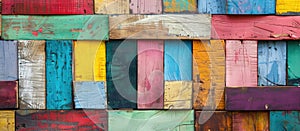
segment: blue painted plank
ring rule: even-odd
[[[164,79],[167,81],[191,81],[192,79],[192,41],[171,40],[170,40],[166,40],[165,42],[164,63]]]
[[[270,113],[270,131],[299,131],[300,129],[300,118],[299,120],[300,112],[298,111],[273,111],[271,112]]]
[[[47,109],[72,109],[72,41],[46,41],[46,77],[47,103]]]
[[[226,0],[198,0],[198,11],[199,13],[210,14],[226,14]]]
[[[17,56],[18,58],[17,51],[17,42],[15,41],[5,41],[1,40],[0,43],[0,81],[14,81],[18,79],[18,72],[17,74],[18,68],[17,70],[18,63]]]
[[[276,0],[227,0],[227,13],[230,14],[275,14]]]

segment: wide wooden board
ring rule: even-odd
[[[15,131],[15,111],[10,111],[6,110],[4,111],[0,111],[0,130],[3,131]]]
[[[163,0],[163,5],[164,13],[196,13],[197,11],[197,0]]]
[[[163,9],[162,8],[162,0],[130,0],[130,12],[133,14],[161,14]]]
[[[299,0],[276,0],[276,14],[279,15],[300,15],[300,4]]]
[[[235,131],[269,131],[269,113],[267,112],[233,112],[232,117],[232,130]]]
[[[227,0],[227,13],[230,14],[253,14],[257,15],[258,14],[275,14],[276,2],[276,0]]]
[[[0,109],[9,109],[18,108],[18,82],[16,81],[0,81]]]
[[[164,109],[192,109],[192,93],[193,91],[192,86],[192,82],[190,81],[165,81],[164,84],[165,84],[164,91]]]
[[[94,5],[95,13],[96,14],[129,14],[129,0],[94,0],[95,6]]]
[[[232,131],[232,114],[231,112],[219,111],[210,112],[208,111],[196,111],[195,116],[196,114],[195,125],[195,131]]]
[[[198,13],[211,14],[226,14],[226,0],[198,0]]]
[[[0,43],[0,81],[13,81],[18,79],[18,63],[17,42],[15,41],[5,41],[1,40]]]
[[[288,76],[288,84],[286,85],[295,86],[300,86],[300,72],[299,68],[300,64],[299,60],[300,52],[300,41],[288,41],[287,44],[287,60],[288,70],[287,68]]]
[[[299,111],[273,111],[271,112],[270,113],[270,129],[271,131],[276,130],[280,130],[295,131],[300,130],[300,127],[299,122],[300,124],[299,115]]]

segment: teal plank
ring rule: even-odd
[[[300,63],[299,59],[300,57],[300,41],[288,41],[287,49],[288,55],[287,53],[288,69],[288,85],[293,86],[300,86],[300,69],[299,71]]]
[[[299,131],[300,129],[300,122],[299,115],[300,117],[299,111],[273,111],[271,112],[270,113],[270,131]]]
[[[18,63],[17,56],[18,58],[17,51],[17,42],[15,41],[5,41],[1,40],[0,43],[0,81],[14,81],[18,79]]]
[[[58,16],[36,16],[14,15],[2,15],[2,27],[3,35],[2,33],[4,39],[13,39],[24,40],[31,39],[36,40],[40,39],[53,40],[108,40],[108,15],[80,15]]]
[[[227,0],[227,13],[230,14],[275,14],[276,0]]]
[[[46,41],[46,80],[47,100],[46,98],[47,104],[47,109],[72,109],[72,41]]]
[[[198,0],[198,11],[199,13],[208,14],[226,14],[226,0]]]

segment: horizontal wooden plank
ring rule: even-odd
[[[230,14],[275,14],[276,2],[276,0],[227,0],[227,13]]]
[[[192,85],[192,81],[165,81],[164,94],[164,109],[192,109],[192,91],[193,93]]]
[[[175,14],[170,14],[168,15],[115,15],[109,16],[110,26],[110,39],[210,39],[211,21],[211,15],[197,14],[192,15],[188,14],[183,15]]]
[[[95,11],[95,13],[98,14],[129,14],[129,0],[94,0],[95,6],[94,5]]]
[[[8,109],[17,108],[18,106],[18,82],[16,81],[0,81],[0,109]]]
[[[276,0],[276,14],[279,15],[300,15],[300,5],[299,0]]]
[[[18,79],[18,63],[17,42],[15,41],[5,41],[1,40],[0,43],[0,81],[13,81]]]
[[[130,0],[130,12],[133,14],[161,14],[163,9],[162,8],[162,0]]]
[[[300,97],[299,92],[300,94],[300,88],[298,87],[276,87],[272,86],[274,87],[250,87],[232,88],[228,87],[225,89],[226,105],[226,110],[300,110]]]
[[[163,0],[163,5],[164,13],[196,13],[197,11],[197,0]]]
[[[296,130],[300,130],[300,127],[299,122],[300,124],[299,115],[299,111],[271,111],[270,114],[270,131],[277,130],[285,130],[289,131]]]
[[[212,27],[214,27],[212,31],[212,39],[236,39],[259,40],[282,40],[286,39],[289,40],[300,39],[300,31],[299,26],[296,22],[300,21],[300,16],[258,16],[242,15],[244,16],[238,15],[214,15],[212,18]]]
[[[300,56],[300,41],[288,41],[287,44],[287,61],[288,69],[287,67],[288,77],[288,85],[293,86],[300,86],[300,69],[299,71],[300,62],[298,61]]]
[[[269,131],[269,113],[267,112],[233,112],[232,117],[232,131]]]
[[[232,114],[231,112],[219,111],[198,111],[194,114],[196,115],[195,123],[195,127],[196,131],[232,131]]]
[[[226,0],[198,0],[198,11],[199,13],[210,14],[226,14]]]
[[[14,131],[15,129],[15,111],[10,111],[6,110],[8,111],[0,111],[0,130],[3,131]]]
[[[9,39],[28,40],[26,39],[36,40],[40,39],[45,40],[103,40],[108,40],[108,15],[77,15],[55,16],[40,16],[34,15],[36,16],[16,15],[2,15],[2,23],[7,26],[2,27],[3,32],[2,37],[4,39]]]

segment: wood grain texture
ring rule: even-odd
[[[56,15],[77,14],[92,14],[94,13],[93,9],[94,3],[93,5],[93,0],[68,0],[64,1],[54,0],[36,0],[32,1],[24,0],[3,0],[2,3],[2,14],[15,14],[19,15],[24,14],[30,14],[51,15],[49,14]]]
[[[275,14],[276,2],[276,0],[240,0],[227,0],[227,13],[230,14]]]
[[[16,81],[0,81],[0,109],[9,109],[18,108],[18,94],[17,96],[18,92],[18,82]]]
[[[204,109],[216,110],[214,109],[223,110],[225,107],[224,98],[225,76],[225,44],[224,40],[213,40],[209,41],[193,41],[193,79],[194,83],[193,90],[193,105],[194,109]]]
[[[48,130],[54,130],[83,131],[107,131],[107,112],[104,110],[20,110],[16,111],[16,130],[25,131]]]
[[[0,111],[0,130],[3,131],[15,131],[15,111]]]
[[[46,41],[46,86],[47,94],[46,108],[49,109],[72,109],[72,41]]]
[[[300,33],[299,26],[300,16],[271,16],[273,15],[267,16],[233,15],[213,15],[212,20],[212,27],[214,27],[212,30],[212,35],[211,35],[213,39],[226,39],[259,40],[285,40],[283,39],[291,40],[300,39]]]
[[[299,116],[299,111],[273,111],[271,112],[270,113],[270,129],[271,131],[276,130],[282,130],[295,131],[300,130],[300,128],[299,121],[300,123]]]
[[[137,42],[138,58],[138,74],[137,78],[138,82],[138,108],[141,109],[163,109],[163,105],[164,81],[163,71],[164,65],[164,41],[160,40],[138,40]]]
[[[258,44],[258,85],[261,86],[276,86],[282,85],[282,86],[286,85],[286,42],[284,41],[259,41]]]
[[[232,114],[231,112],[219,111],[214,111],[212,115],[209,114],[213,112],[203,111],[198,111],[194,114],[196,115],[195,124],[195,131],[232,131]],[[203,123],[199,123],[202,122],[201,119],[209,119]]]
[[[233,112],[232,119],[232,126],[233,131],[269,131],[269,116],[268,112]]]
[[[130,12],[134,14],[161,14],[163,9],[162,8],[162,0],[154,0],[148,1],[150,0],[130,0]]]
[[[0,43],[0,81],[13,81],[18,79],[18,69],[17,56],[18,58],[17,49],[17,42],[15,41],[5,41],[1,40]]]
[[[2,18],[2,22],[4,26],[2,28],[3,32],[2,37],[4,39],[27,40],[28,39],[37,40],[41,39],[42,40],[102,40],[108,40],[108,15],[76,15],[54,16],[41,16],[11,15],[3,15]]]
[[[299,71],[300,62],[297,60],[299,60],[300,52],[300,41],[288,41],[287,44],[287,54],[288,76],[288,85],[293,86],[291,85],[298,86],[300,85],[300,69]]]
[[[226,87],[232,87],[237,86],[241,87],[246,86],[257,86],[257,41],[247,41],[231,40],[227,40],[226,43]]]
[[[106,59],[105,42],[103,41],[75,41],[74,44],[74,58],[73,56],[74,62],[74,72],[75,76],[74,77],[75,81],[105,81],[106,79]]]
[[[163,0],[163,7],[164,13],[193,13],[197,12],[197,0]]]
[[[18,50],[19,72],[19,101],[20,109],[45,109],[46,107],[46,100],[45,96],[46,92],[45,67],[45,41],[29,41],[21,40],[23,41],[18,41]]]
[[[193,91],[192,86],[192,82],[190,81],[165,81],[164,94],[164,109],[192,109],[192,93]]]
[[[198,13],[211,14],[226,14],[226,0],[198,0]]]
[[[108,114],[109,118],[108,125],[109,131],[142,131],[140,130],[147,131],[194,131],[194,111],[192,110],[186,110],[176,111],[172,110],[166,111],[152,110],[136,111],[126,111],[116,110],[114,111],[109,111]]]
[[[299,0],[276,0],[276,14],[279,15],[300,15],[300,5]]]
[[[171,14],[167,15],[115,15],[109,16],[110,32],[110,39],[210,39],[211,21],[211,16],[206,14],[193,14],[195,15],[187,14],[182,15],[176,14]]]
[[[94,0],[95,4],[95,14],[129,14],[129,0]]]
[[[86,109],[106,109],[106,91],[105,82],[74,82],[74,98],[75,108],[77,109],[81,108]]]

